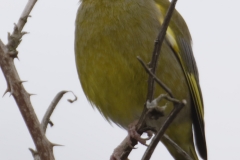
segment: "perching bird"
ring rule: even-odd
[[[124,128],[127,129],[128,125],[139,119],[146,99],[148,75],[135,57],[140,56],[145,62],[149,62],[151,58],[155,40],[158,34],[165,15],[170,3],[169,0],[83,0],[77,12],[75,36],[75,53],[77,69],[82,88],[87,98],[100,112],[108,121],[111,121]],[[202,159],[207,159],[207,152],[204,125],[204,117],[203,102],[200,88],[197,68],[192,51],[191,43],[191,37],[187,26],[184,20],[178,12],[175,10],[168,28],[166,36],[162,46],[156,74],[172,91],[176,98],[180,100],[185,99],[187,103],[167,130],[165,134],[169,137],[195,160],[198,159],[195,149],[197,149],[199,154]],[[171,155],[177,160],[184,160],[183,156],[176,151],[166,140],[162,139],[162,143],[166,146]],[[159,120],[149,120],[148,124],[158,128],[165,118],[159,118]],[[164,100],[158,105],[162,106],[168,103],[165,111],[167,115],[172,110],[173,105]],[[161,93],[166,93],[161,87],[156,85],[154,97],[158,97]]]

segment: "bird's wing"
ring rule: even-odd
[[[202,96],[199,81],[198,71],[192,50],[191,41],[191,37],[186,24],[183,18],[176,11],[173,15],[167,31],[166,37],[168,42],[170,46],[173,50],[185,74],[187,81],[192,97],[194,103],[193,108],[193,123],[195,136],[195,140],[197,148],[201,157],[207,160],[207,153],[205,136],[204,121],[204,110]],[[163,15],[164,17],[169,5],[169,0],[155,0],[157,6]],[[163,21],[163,19],[160,19],[161,24]]]

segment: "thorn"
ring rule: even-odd
[[[53,143],[51,143],[52,147],[59,146],[64,146],[64,145]]]
[[[29,82],[27,81],[20,81],[19,83],[21,84],[25,82]]]
[[[30,33],[28,32],[23,31],[22,33],[21,31],[21,34],[22,36]]]
[[[28,93],[29,96],[37,95],[36,94],[32,94]]]
[[[31,148],[29,148],[30,152],[31,152],[33,157],[34,157],[39,154],[38,153],[38,152]]]
[[[14,23],[14,31],[15,29],[18,33],[18,27],[16,23]]]
[[[54,125],[54,124],[50,119],[48,122],[52,128]]]
[[[18,56],[17,54],[16,57],[13,57],[19,60],[17,61],[21,61],[20,60]]]
[[[35,149],[29,148],[30,151],[33,155],[38,153],[36,152],[38,151],[33,150]]]
[[[7,88],[2,97],[4,97],[7,92],[10,92],[10,90],[11,89]]]

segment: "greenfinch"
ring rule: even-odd
[[[170,3],[168,0],[82,0],[77,13],[75,35],[75,54],[77,70],[82,88],[87,98],[93,106],[95,106],[107,120],[113,122],[123,128],[127,129],[128,125],[140,118],[146,98],[148,75],[135,57],[140,56],[147,64],[151,59],[152,53],[154,46],[154,42],[158,34]],[[199,81],[198,71],[192,50],[191,37],[187,26],[181,15],[175,10],[169,25],[167,31],[160,53],[159,61],[157,67],[156,76],[161,80],[169,87],[176,98],[180,100],[184,99],[188,102],[180,112],[166,131],[165,134],[187,153],[194,160],[198,159],[197,151],[202,159],[207,159],[207,151],[204,124],[204,113],[202,96]],[[164,137],[161,141],[165,145],[172,156],[177,160],[184,160],[183,155],[176,150]],[[147,124],[158,129],[166,118],[164,117],[157,120],[148,119]],[[166,115],[173,109],[173,105],[164,100],[158,104],[167,106],[165,110]],[[156,85],[155,89],[154,98],[166,92],[161,87]]]

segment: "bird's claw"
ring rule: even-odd
[[[146,131],[147,135],[147,138],[142,138],[140,134],[137,132],[136,128],[136,124],[134,121],[134,123],[129,125],[129,127],[128,131],[129,137],[128,145],[133,148],[133,146],[131,144],[131,140],[130,138],[133,138],[134,139],[143,145],[148,146],[146,142],[152,138],[153,134],[153,132],[149,130],[150,131]]]

